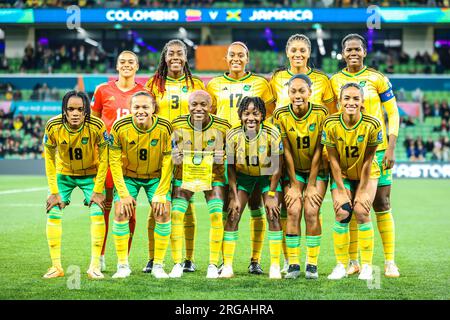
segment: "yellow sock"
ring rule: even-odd
[[[238,231],[224,231],[223,248],[223,255],[224,265],[232,265],[233,263],[234,254],[237,240],[238,240]]]
[[[128,264],[128,243],[130,235],[129,225],[129,221],[121,221],[113,220],[113,226],[112,231],[114,239],[118,260],[118,264]]]
[[[176,264],[182,262],[182,248],[183,244],[184,222],[184,216],[186,211],[188,207],[189,202],[182,198],[175,198],[172,202],[172,206],[171,219],[172,223],[171,242],[171,247],[173,262]]]
[[[363,224],[358,224],[358,229],[359,247],[361,254],[361,264],[367,264],[371,265],[372,263],[374,243],[374,234],[372,222],[371,221]]]
[[[171,221],[164,223],[160,223],[156,222],[155,226],[155,230],[154,237],[155,241],[154,264],[160,264],[162,265],[164,260],[167,248],[169,243],[171,231]]]
[[[52,262],[52,266],[55,267],[62,268],[61,261],[61,249],[62,227],[62,211],[56,206],[51,209],[47,215],[46,233],[50,254]]]
[[[206,203],[207,205],[209,213],[211,226],[210,227],[210,237],[209,235],[210,243],[210,252],[209,263],[212,264],[217,265],[219,260],[220,251],[222,246],[224,231],[222,216],[223,202],[221,199],[212,199]]]
[[[318,262],[318,258],[320,251],[320,247],[321,235],[311,236],[306,235],[307,259],[307,263],[312,265],[316,265],[317,267]]]
[[[337,263],[341,263],[347,266],[349,259],[349,223],[341,223],[335,220],[333,231],[334,249]]]
[[[390,208],[388,211],[382,212],[376,212],[377,224],[378,229],[382,240],[385,259],[386,261],[391,260],[389,261],[394,261],[395,247],[395,226],[393,217]]]
[[[194,204],[191,201],[185,214],[184,223],[184,234],[186,254],[186,260],[194,261],[195,239],[196,238],[197,224],[196,213]]]
[[[269,247],[271,265],[275,264],[279,266],[281,252],[282,244],[283,232],[282,230],[278,231],[268,231]]]
[[[350,260],[358,260],[358,226],[356,218],[355,214],[354,216],[353,214],[350,222],[349,225],[350,240],[349,249],[349,256]]]
[[[147,227],[148,237],[148,246],[149,256],[149,260],[153,260],[154,259],[155,241],[154,237],[155,225],[155,221],[151,208],[150,209],[148,219]]]
[[[259,208],[255,210],[250,210],[251,217],[250,218],[250,226],[251,248],[251,261],[255,261],[260,263],[263,244],[264,242],[266,227],[266,220],[264,215],[265,211],[264,208]]]
[[[103,244],[103,241],[105,234],[106,227],[105,222],[104,215],[101,209],[94,203],[90,208],[91,232],[91,262],[90,267],[95,268],[100,268],[100,257]]]
[[[283,252],[285,260],[286,259],[288,259],[287,249],[286,242],[286,234],[287,216],[287,210],[283,208],[281,209],[280,220],[280,224],[283,232],[282,247]]]
[[[300,236],[296,235],[286,234],[286,238],[285,243],[286,241],[287,252],[289,265],[295,264],[299,265],[300,264],[299,259],[300,261]]]

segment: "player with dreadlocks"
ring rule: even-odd
[[[100,269],[100,257],[105,230],[105,222],[103,213],[105,206],[104,186],[108,162],[108,150],[107,146],[109,142],[105,124],[102,120],[90,114],[89,99],[86,93],[78,91],[69,91],[63,98],[61,114],[52,118],[47,122],[43,142],[45,149],[45,158],[46,172],[49,188],[49,194],[46,205],[47,215],[46,232],[52,265],[43,278],[54,278],[64,276],[61,260],[62,209],[70,203],[71,194],[74,188],[78,187],[84,192],[84,203],[90,207],[91,231],[91,263],[87,272],[89,277],[93,279],[100,279],[104,277]]]
[[[98,85],[96,89],[91,103],[92,113],[103,120],[109,133],[115,121],[130,113],[130,102],[132,95],[145,89],[141,84],[136,83],[135,78],[136,74],[139,69],[139,62],[138,57],[134,52],[125,50],[120,53],[117,59],[116,68],[118,72],[118,78]],[[105,272],[106,268],[105,257],[104,258],[109,221],[110,211],[112,207],[114,184],[111,172],[108,168],[105,187],[106,191],[106,203],[105,214],[106,230],[102,249],[101,260],[101,270]],[[130,233],[128,250],[130,250],[136,222],[134,213],[130,218],[129,223]]]
[[[188,62],[186,45],[181,40],[175,39],[167,42],[162,50],[158,67],[154,75],[147,81],[146,86],[154,95],[159,109],[157,112],[158,116],[172,121],[178,117],[189,113],[188,104],[188,98],[192,92],[206,89],[202,80],[192,75]],[[194,255],[196,232],[196,217],[194,204],[191,202],[185,215],[184,226],[184,231],[186,254],[183,266],[185,272],[195,272]],[[150,212],[148,223],[149,255],[149,260],[143,272],[150,273],[152,269],[154,256],[154,232],[155,222]]]

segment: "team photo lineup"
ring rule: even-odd
[[[232,308],[224,314],[263,315],[262,309],[244,314],[243,307],[273,307],[273,318],[292,317],[304,300],[337,300],[344,303],[362,300],[449,300],[450,256],[447,245],[450,238],[449,200],[450,174],[450,1],[398,0],[229,0],[170,0],[0,0],[0,204],[3,222],[0,226],[0,300],[116,300],[115,312],[133,312],[119,304],[126,300],[145,300],[145,307],[175,316],[219,314],[218,304]],[[335,308],[309,308],[315,313]]]
[[[399,126],[399,114],[391,85],[386,75],[363,64],[367,48],[366,40],[358,34],[350,34],[342,39],[342,54],[347,66],[330,77],[308,65],[312,42],[304,34],[293,34],[285,44],[290,67],[275,71],[270,81],[246,69],[251,53],[245,43],[238,41],[229,44],[226,59],[229,71],[212,79],[206,85],[189,70],[186,44],[176,39],[169,41],[163,49],[156,73],[142,86],[134,81],[140,66],[138,56],[131,51],[122,51],[117,58],[118,79],[97,85],[92,101],[83,91],[69,91],[63,96],[61,113],[46,123],[44,138],[46,171],[49,187],[46,234],[52,264],[43,278],[64,277],[61,255],[61,243],[63,211],[70,202],[71,193],[78,186],[83,192],[91,222],[91,259],[87,274],[90,279],[104,279],[105,246],[109,233],[117,254],[117,270],[111,278],[127,278],[132,274],[128,259],[136,224],[135,209],[138,193],[143,189],[150,205],[148,220],[149,259],[143,270],[157,278],[180,278],[186,272],[197,271],[193,256],[196,220],[208,220],[197,215],[192,199],[193,193],[203,191],[209,214],[209,256],[206,279],[233,278],[233,260],[239,235],[239,221],[247,205],[251,215],[251,255],[248,268],[250,274],[263,274],[261,263],[262,246],[267,233],[270,258],[269,279],[295,279],[301,275],[301,264],[305,264],[304,277],[317,280],[322,232],[332,232],[336,265],[327,278],[335,281],[357,273],[360,280],[371,280],[375,232],[380,232],[385,260],[384,277],[400,277],[395,261],[395,231],[390,199],[394,148]],[[321,230],[321,204],[329,188],[332,196],[335,220],[332,230]],[[170,272],[165,272],[163,263],[169,247],[173,264]],[[301,239],[307,244],[304,262],[300,250]],[[306,227],[302,232],[300,227],[303,217]],[[383,115],[385,109],[388,117],[386,126]],[[375,213],[373,222],[370,214],[372,207]]]

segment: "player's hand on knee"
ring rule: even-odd
[[[372,203],[371,204],[370,198],[368,193],[364,191],[360,191],[362,192],[358,192],[355,197],[354,202],[355,206],[357,204],[361,205],[366,212],[370,212],[371,207]]]
[[[271,198],[266,199],[265,204],[266,211],[268,214],[269,220],[275,220],[279,217],[280,211],[280,207],[278,202],[276,198],[275,197]]]
[[[96,204],[99,206],[103,213],[104,211],[105,213],[106,202],[105,204],[105,199],[106,199],[105,195],[101,193],[93,192],[93,193],[90,200],[89,206],[90,206],[95,203]]]
[[[241,211],[241,205],[239,200],[232,198],[234,199],[230,199],[230,201],[228,209],[228,214],[230,217],[231,221],[237,220]]]
[[[63,208],[63,205],[61,197],[58,192],[57,194],[51,194],[48,198],[46,202],[46,210],[47,214],[54,206],[58,206],[60,210],[61,209]]]
[[[131,217],[134,211],[134,207],[136,206],[136,201],[132,196],[128,196],[120,200],[120,215],[128,219]]]
[[[158,216],[163,216],[165,212],[165,203],[157,202],[152,202],[152,209],[155,215]]]
[[[296,201],[300,199],[301,201],[301,194],[300,187],[297,185],[291,185],[291,186],[286,193],[284,198],[286,205],[287,208],[290,208]]]
[[[333,204],[335,212],[339,212],[337,211],[346,203],[351,203],[350,199],[347,194],[345,190],[343,191],[338,191],[335,196],[334,199]]]
[[[307,199],[312,207],[315,208],[316,208],[320,207],[323,199],[322,195],[318,192],[317,187],[312,185],[308,185],[305,192],[305,199]]]

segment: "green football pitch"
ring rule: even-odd
[[[45,280],[42,276],[50,265],[50,260],[45,235],[46,216],[44,206],[47,192],[45,177],[27,176],[0,176],[0,203],[2,222],[0,226],[0,299],[222,299],[300,299],[337,299],[341,300],[360,299],[450,299],[450,246],[450,180],[395,180],[392,197],[397,239],[396,260],[402,276],[397,279],[388,279],[383,276],[383,260],[381,240],[376,230],[374,260],[375,280],[370,283],[359,280],[354,276],[338,281],[326,280],[335,263],[332,242],[332,231],[333,215],[330,195],[326,197],[322,210],[324,218],[322,245],[319,261],[319,280],[304,280],[304,264],[305,244],[302,238],[302,277],[295,280],[269,280],[268,275],[269,263],[267,238],[264,246],[262,264],[265,274],[261,276],[248,275],[247,270],[250,252],[249,231],[249,217],[246,213],[241,222],[234,266],[235,278],[210,280],[205,278],[207,268],[209,220],[205,202],[201,194],[196,195],[198,234],[196,242],[196,262],[198,269],[195,273],[186,274],[180,279],[157,280],[141,271],[147,261],[147,244],[146,225],[148,205],[142,192],[138,200],[137,227],[130,255],[130,263],[133,273],[129,278],[117,280],[110,278],[115,271],[116,257],[112,238],[110,233],[106,254],[107,268],[104,281],[93,281],[88,279],[85,272],[89,264],[90,246],[90,223],[87,209],[82,204],[81,190],[76,189],[73,194],[71,205],[64,211],[63,226],[62,261],[67,275],[63,278]],[[172,266],[169,249],[166,256],[165,268],[168,273]]]

